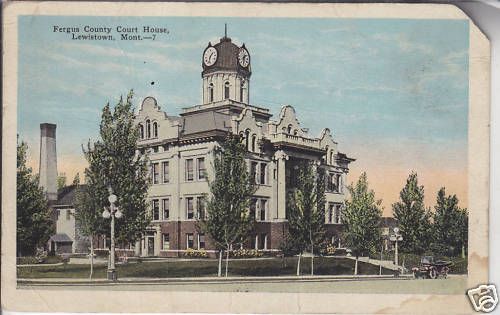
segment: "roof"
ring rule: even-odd
[[[231,123],[231,116],[227,114],[221,113],[214,111],[208,111],[204,112],[194,113],[183,117],[182,127],[183,125],[182,134],[184,136],[204,132],[216,130],[227,131],[230,129]]]
[[[64,233],[60,233],[62,234],[56,234],[50,237],[49,241],[58,242],[73,242],[71,238],[66,234]]]
[[[86,189],[87,185],[70,185],[58,190],[58,198],[57,200],[53,202],[52,206],[54,207],[61,206],[70,206],[74,205],[77,191],[81,190]]]
[[[231,38],[225,36],[220,39],[220,42],[214,45],[213,46],[217,51],[217,59],[215,63],[210,66],[206,66],[202,61],[203,71],[204,74],[221,70],[224,71],[230,70],[231,71],[238,71],[244,73],[249,76],[251,75],[250,66],[246,68],[241,67],[238,62],[238,56],[240,49],[236,44],[232,43]],[[212,46],[210,43],[207,48]],[[244,47],[244,44],[241,46]]]

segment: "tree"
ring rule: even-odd
[[[465,248],[467,244],[468,224],[468,218],[467,209],[461,209],[458,205],[458,199],[455,194],[447,196],[446,192],[444,187],[438,191],[434,216],[434,249],[450,256],[458,255],[461,251],[463,256],[465,256]]]
[[[72,185],[79,185],[80,183],[80,177],[78,171],[74,178],[72,182]]]
[[[297,275],[300,275],[300,267],[301,257],[304,251],[309,248],[311,252],[311,275],[314,275],[314,247],[320,244],[324,239],[325,209],[325,189],[324,170],[320,168],[315,170],[309,162],[300,163],[296,173],[297,179],[297,186],[289,193],[288,204],[288,217],[290,238],[294,239],[294,242],[299,254],[297,265]]]
[[[57,187],[59,191],[65,187],[66,187],[66,181],[67,179],[65,173],[62,173],[58,175],[57,180]]]
[[[22,141],[17,147],[17,202],[16,206],[17,216],[17,234],[16,238],[17,246],[17,252],[19,256],[35,254],[37,248],[45,245],[54,231],[53,221],[51,219],[51,212],[44,191],[39,185],[38,178],[32,174],[32,169],[26,165],[28,145]]]
[[[253,229],[255,218],[250,215],[249,206],[250,198],[256,191],[255,179],[250,177],[244,160],[246,150],[237,135],[229,134],[221,144],[220,149],[215,152],[213,167],[214,171],[214,179],[209,184],[211,194],[207,202],[207,216],[199,218],[198,226],[204,233],[208,234],[219,252],[218,276],[221,276],[222,255],[224,250],[226,251],[225,270],[225,275],[227,278],[229,251],[233,244],[242,243],[244,239]]]
[[[112,191],[118,198],[116,205],[124,215],[116,221],[115,234],[118,241],[131,242],[141,237],[150,221],[150,217],[147,212],[147,204],[146,200],[149,183],[147,157],[137,154],[138,150],[137,143],[139,132],[134,120],[134,110],[132,106],[133,94],[131,90],[124,102],[122,96],[114,109],[111,109],[109,103],[104,105],[100,127],[100,139],[92,143],[89,139],[87,147],[83,149],[88,165],[85,171],[85,178],[89,188],[91,203],[95,212],[100,215],[105,207],[109,206],[108,196],[109,194],[108,187],[111,187]]]
[[[80,186],[78,185],[76,189],[75,212],[75,218],[77,230],[81,235],[89,238],[90,252],[90,273],[89,278],[92,279],[93,274],[94,240],[97,235],[106,234],[105,223],[101,215],[102,210],[97,203],[90,192],[94,191],[94,187],[88,186]]]
[[[425,208],[424,201],[424,187],[418,185],[418,178],[417,173],[412,172],[408,177],[405,186],[400,193],[400,200],[392,205],[393,213],[394,217],[398,220],[398,225],[403,239],[400,244],[401,251],[408,253],[421,254],[425,252],[431,244],[432,238],[430,219],[431,215],[430,210]]]
[[[360,255],[374,253],[380,245],[381,239],[380,222],[382,213],[381,206],[382,200],[376,200],[374,191],[369,188],[366,173],[362,173],[357,181],[356,185],[351,184],[348,188],[350,196],[350,200],[346,200],[342,218],[344,225],[344,230],[343,234],[346,245],[352,252],[356,259],[355,263],[354,274],[358,275],[358,259]]]

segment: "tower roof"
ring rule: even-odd
[[[248,77],[251,75],[250,64],[246,68],[241,66],[238,61],[238,56],[240,49],[245,48],[244,44],[240,47],[232,42],[231,38],[225,36],[220,39],[219,43],[213,45],[209,43],[205,50],[210,47],[214,47],[217,51],[217,59],[215,63],[210,66],[206,66],[202,59],[202,64],[203,70],[202,75],[219,71],[223,71],[238,72]]]

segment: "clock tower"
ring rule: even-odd
[[[203,104],[209,104],[226,100],[230,100],[245,104],[249,104],[249,91],[251,71],[250,59],[250,55],[244,44],[240,47],[233,43],[226,33],[225,37],[221,38],[219,43],[213,45],[209,42],[202,55]]]

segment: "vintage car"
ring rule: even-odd
[[[435,279],[440,277],[445,278],[447,277],[449,271],[449,267],[453,264],[449,261],[439,260],[435,261],[433,256],[423,256],[421,258],[420,265],[412,268],[414,278],[422,278]]]

